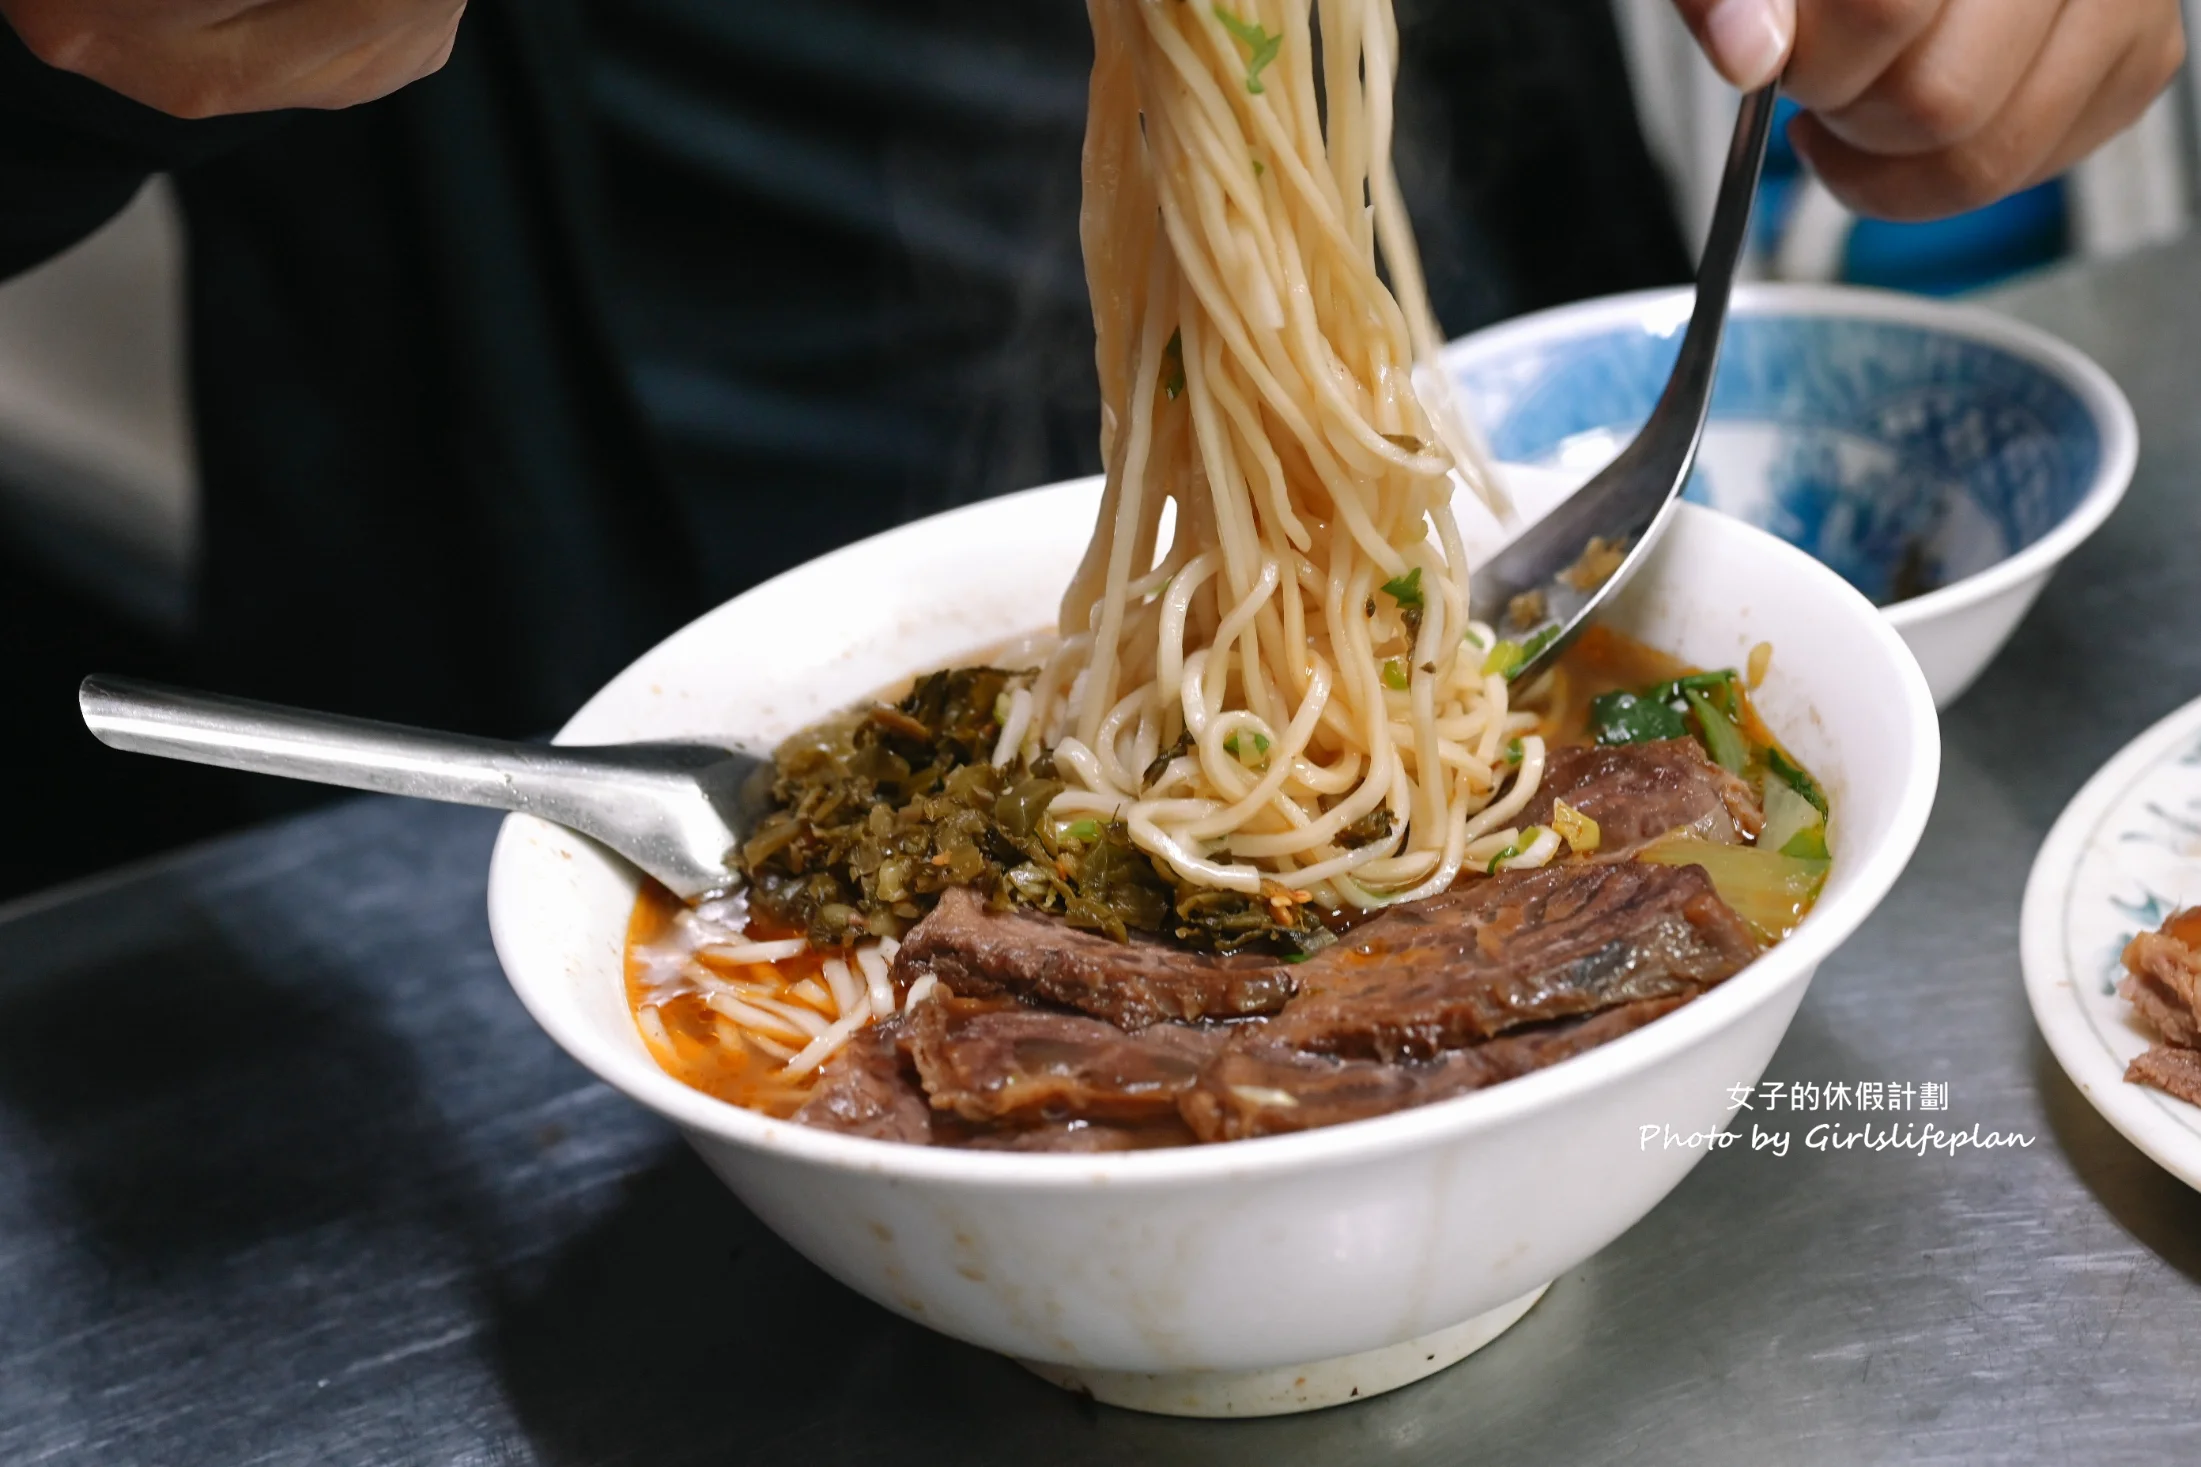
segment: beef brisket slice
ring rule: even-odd
[[[1310,1052],[1382,1060],[1428,1057],[1490,1039],[1520,1026],[1576,1017],[1643,1000],[1686,996],[1726,979],[1756,956],[1758,946],[1736,914],[1718,897],[1703,869],[1624,862],[1573,862],[1468,881],[1436,898],[1392,908],[1295,969],[1303,991],[1263,1028],[1263,1043]]]
[[[1232,1140],[1312,1129],[1376,1116],[1449,1098],[1554,1064],[1640,1027],[1683,1004],[1685,996],[1631,1002],[1587,1018],[1533,1027],[1474,1047],[1447,1052],[1433,1061],[1397,1063],[1333,1058],[1274,1047],[1255,1040],[1226,1049],[1178,1101],[1186,1122],[1202,1141]]]
[[[822,1068],[812,1093],[792,1118],[799,1123],[867,1138],[926,1144],[932,1140],[932,1112],[900,1050],[900,1023],[892,1021],[860,1029]]]
[[[2188,914],[2178,912],[2165,923],[2165,931],[2141,933],[2130,941],[2122,957],[2129,974],[2119,987],[2126,998],[2167,1043],[2189,1047],[2201,1046],[2201,953],[2168,933]]]
[[[933,1106],[974,1122],[1107,1121],[1133,1123],[1171,1120],[1176,1115],[1178,1094],[1190,1086],[1228,1037],[1225,1032],[1164,1023],[1131,1034],[1101,1020],[991,1001],[936,998],[918,1006],[904,1022],[901,1041]]]
[[[955,995],[971,997],[1005,993],[1042,999],[1135,1029],[1159,1022],[1245,1017],[1277,1012],[1298,988],[1291,968],[1268,957],[1195,953],[1151,938],[1118,943],[1101,934],[1075,929],[1057,918],[1019,910],[992,911],[971,891],[956,887],[943,893],[934,911],[906,935],[895,958],[895,977],[905,985],[928,973]]]
[[[2164,1044],[2155,1046],[2132,1061],[2125,1075],[2126,1081],[2148,1085],[2194,1105],[2201,1106],[2201,1050]]]
[[[1762,829],[1763,817],[1752,791],[1741,779],[1710,761],[1696,739],[1686,738],[1614,746],[1570,745],[1551,750],[1537,792],[1517,818],[1518,825],[1550,824],[1556,799],[1599,823],[1602,853],[1637,847],[1677,830],[1712,841],[1733,843]]]

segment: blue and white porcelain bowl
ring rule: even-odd
[[[2072,347],[2042,332],[1979,308],[1844,286],[1758,284],[1737,289],[1705,437],[1688,497],[1775,533],[1826,563],[1882,607],[1921,664],[1938,705],[1945,706],[1967,688],[2008,638],[2056,565],[2100,525],[2124,493],[2136,462],[2137,434],[2129,404],[2107,373]],[[1677,353],[1694,294],[1684,287],[1575,303],[1498,325],[1451,345],[1445,363],[1500,462],[1551,472],[1526,477],[1578,482],[1603,465],[1646,419]]]

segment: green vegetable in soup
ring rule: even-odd
[[[1760,781],[1765,823],[1756,843],[1762,848],[1804,858],[1825,859],[1828,853],[1826,838],[1826,817],[1805,798],[1769,769]]]
[[[1765,943],[1779,942],[1793,932],[1819,893],[1830,865],[1827,860],[1793,856],[1759,846],[1732,845],[1676,835],[1659,841],[1639,852],[1638,859],[1672,866],[1702,866],[1719,895]]]
[[[1599,744],[1614,745],[1686,737],[1689,729],[1682,715],[1665,702],[1656,701],[1628,691],[1618,691],[1597,696],[1590,703],[1590,722]]]
[[[1767,766],[1770,772],[1810,803],[1824,816],[1829,813],[1828,801],[1823,791],[1809,773],[1786,758],[1779,749],[1770,747],[1765,750]]]
[[[1734,773],[1741,774],[1750,762],[1749,746],[1741,731],[1726,713],[1717,708],[1704,693],[1692,688],[1684,690],[1684,699],[1697,719],[1702,740],[1713,762]]]

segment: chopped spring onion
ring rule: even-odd
[[[1545,627],[1523,642],[1501,639],[1488,651],[1481,669],[1483,675],[1499,674],[1511,682],[1558,637],[1561,629],[1556,623]]]
[[[1767,943],[1778,942],[1793,932],[1818,894],[1831,863],[1827,860],[1802,858],[1759,847],[1730,845],[1677,835],[1660,840],[1639,853],[1638,859],[1676,866],[1702,866],[1721,898]]]
[[[1601,829],[1596,821],[1563,801],[1554,799],[1551,826],[1576,854],[1587,854],[1596,850],[1601,842]]]
[[[1535,660],[1558,638],[1562,629],[1558,624],[1554,623],[1537,632],[1528,639],[1523,648],[1523,667]]]
[[[1519,765],[1526,755],[1521,737],[1515,737],[1509,740],[1505,748],[1505,762],[1514,765]]]
[[[1422,569],[1418,566],[1410,569],[1405,575],[1386,581],[1381,589],[1403,608],[1409,607],[1419,609],[1424,607],[1424,596],[1421,586]]]
[[[1518,868],[1532,869],[1546,865],[1557,852],[1562,839],[1555,831],[1543,826],[1530,826],[1521,832],[1514,842],[1491,861],[1488,868],[1490,874]]]
[[[1381,671],[1381,680],[1386,687],[1396,691],[1406,691],[1410,685],[1405,663],[1400,659],[1394,658],[1384,661]]]
[[[1234,732],[1223,741],[1223,749],[1234,758],[1244,762],[1258,760],[1264,763],[1271,747],[1271,741],[1264,735],[1255,730],[1242,738],[1241,734]]]
[[[1078,819],[1072,822],[1065,828],[1064,833],[1068,838],[1085,843],[1089,843],[1099,839],[1103,829],[1097,820],[1088,817]]]
[[[1715,763],[1732,773],[1740,774],[1749,763],[1749,748],[1739,728],[1699,690],[1684,689],[1684,696],[1692,712],[1696,715],[1706,748]]]
[[[1257,22],[1249,23],[1217,3],[1212,10],[1215,16],[1232,36],[1249,48],[1247,62],[1246,85],[1249,93],[1259,95],[1265,91],[1259,75],[1277,58],[1283,37],[1281,33],[1269,33]]]

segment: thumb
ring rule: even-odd
[[[1795,0],[1673,0],[1676,8],[1717,70],[1727,81],[1744,90],[1756,89],[1776,79],[1785,64],[1796,34]]]

